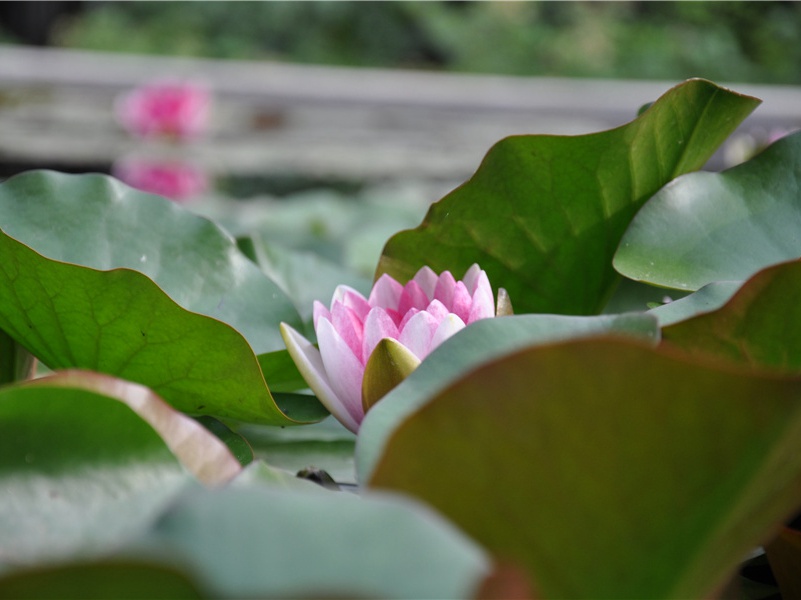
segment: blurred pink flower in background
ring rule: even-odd
[[[211,104],[211,94],[207,87],[196,82],[173,80],[161,80],[144,84],[120,96],[116,101],[115,108],[116,115],[121,125],[131,134],[145,138],[166,137],[181,141],[195,137],[203,133],[207,127]]]
[[[111,174],[125,183],[139,190],[160,195],[179,202],[189,200],[208,189],[209,185],[208,178],[203,170],[191,163],[177,160],[153,160],[137,158],[125,158],[114,163]]]

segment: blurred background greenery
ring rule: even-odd
[[[24,11],[43,13],[45,3],[62,7],[49,16],[47,31],[27,33],[3,18],[6,28],[0,36],[1,41],[30,41],[64,47],[110,51],[244,59],[266,59],[334,65],[417,68],[522,75],[681,80],[694,75],[718,81],[801,84],[801,2],[759,2],[438,2],[181,2],[162,1],[156,2],[2,2],[19,22]]]

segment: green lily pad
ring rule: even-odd
[[[98,373],[72,371],[0,388],[0,505],[4,506],[0,526],[0,568],[105,551],[138,534],[193,478],[212,485],[223,484],[240,472],[239,464],[222,442],[191,419],[173,409],[144,387]]]
[[[691,356],[710,356],[733,362],[738,365],[761,369],[775,369],[785,372],[801,373],[801,316],[797,308],[801,302],[801,262],[793,261],[764,269],[747,281],[726,304],[717,310],[663,328],[663,339],[666,344],[679,347]]]
[[[695,290],[711,282],[727,280],[743,281],[764,267],[801,257],[801,206],[798,201],[801,190],[801,134],[794,134],[776,142],[751,160],[721,173],[696,173],[685,175],[656,194],[637,215],[623,238],[614,260],[614,268],[627,277],[670,288]]]
[[[724,305],[741,286],[743,282],[722,281],[708,284],[691,294],[650,310],[649,313],[658,319],[660,327],[665,327],[717,309]]]
[[[778,525],[798,508],[801,489],[801,380],[720,369],[632,341],[595,339],[525,349],[471,371],[398,425],[368,483],[370,489],[387,489],[410,494],[432,505],[501,560],[524,568],[542,598],[704,598],[713,596],[736,570],[746,553],[772,535]]]
[[[361,425],[357,441],[356,463],[358,480],[362,482],[367,480],[382,452],[389,436],[399,422],[428,402],[431,398],[482,364],[530,346],[569,339],[605,335],[632,336],[653,344],[659,341],[659,332],[655,318],[643,313],[624,314],[587,317],[556,315],[522,315],[480,320],[460,331],[438,347],[402,382],[371,409]]]
[[[264,352],[266,365],[273,352],[283,351],[283,342],[275,339],[279,321],[300,322],[297,313],[282,291],[237,250],[233,240],[209,222],[176,207],[167,200],[138,192],[102,175],[71,176],[48,172],[36,172],[18,176],[0,185],[0,306],[0,327],[52,369],[78,368],[95,370],[147,385],[178,409],[195,414],[207,414],[236,420],[284,425],[321,419],[328,413],[313,397],[279,406],[269,392],[256,352]]]
[[[506,288],[518,313],[592,314],[600,312],[618,280],[610,262],[623,234],[639,208],[666,183],[684,173],[700,168],[733,130],[759,104],[757,99],[734,93],[703,80],[690,80],[670,90],[633,122],[609,131],[572,137],[541,135],[509,137],[497,143],[488,153],[473,178],[432,206],[420,227],[394,235],[385,246],[376,276],[386,272],[400,281],[408,281],[424,264],[439,272],[449,270],[459,277],[474,262],[486,271],[493,286]]]
[[[314,491],[255,483],[244,487],[236,484],[214,492],[194,491],[172,506],[143,541],[173,557],[177,563],[202,574],[208,596],[224,598],[305,598],[328,597],[355,598],[467,598],[488,569],[485,553],[455,528],[426,507],[409,499],[376,494],[365,498],[346,492],[327,491],[318,485],[297,480]]]

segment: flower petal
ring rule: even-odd
[[[346,342],[353,353],[357,358],[361,357],[362,349],[363,327],[362,321],[358,316],[351,308],[347,307],[341,302],[335,302],[332,308],[330,321],[339,335]]]
[[[397,339],[399,334],[398,329],[394,321],[387,311],[380,307],[373,307],[365,320],[362,347],[362,364],[365,364],[370,355],[380,340],[384,338],[390,338]]]
[[[340,293],[338,298],[336,296],[332,300],[332,306],[334,301],[339,300],[346,306],[352,309],[362,322],[363,322],[371,307],[366,298],[359,292],[348,286],[342,285],[337,288]]]
[[[479,277],[483,274],[486,279],[486,273],[481,269],[477,263],[474,263],[465,273],[464,277],[462,279],[470,294],[473,295],[479,282]]]
[[[308,340],[287,324],[281,322],[280,330],[288,351],[304,379],[320,401],[345,427],[355,433],[359,426],[359,421],[352,416],[342,401],[333,390],[325,369],[319,350],[312,345]]]
[[[424,266],[416,273],[413,279],[427,295],[429,301],[434,298],[435,291],[439,278],[435,272],[429,266]]]
[[[455,283],[452,302],[450,311],[458,316],[464,321],[468,319],[473,301],[466,286],[461,280]]]
[[[403,288],[400,283],[385,273],[375,283],[371,291],[368,301],[371,307],[378,306],[387,309],[392,309],[397,310],[399,301]]]
[[[440,323],[432,339],[429,352],[433,351],[437,346],[457,332],[465,327],[465,323],[456,315],[450,312]]]
[[[421,311],[414,315],[401,330],[398,341],[415,355],[420,360],[426,357],[430,351],[432,338],[438,327],[440,321],[435,318],[432,314],[426,311]]]
[[[454,289],[457,282],[449,271],[445,271],[440,275],[435,289],[434,298],[442,302],[443,305],[450,311],[452,306]]]
[[[350,415],[359,424],[364,416],[361,406],[361,388],[364,366],[360,359],[355,356],[347,344],[339,335],[328,320],[320,320],[320,327],[316,330],[321,358],[332,390]]]
[[[475,289],[472,294],[472,304],[469,315],[466,321],[467,324],[485,318],[490,318],[495,316],[495,308],[492,289],[485,271],[481,271],[478,276]]]
[[[331,319],[331,315],[329,309],[324,305],[320,302],[315,300],[313,304],[313,324],[316,331],[319,319],[323,318],[330,321]]]
[[[438,323],[442,321],[450,312],[448,308],[440,301],[435,299],[429,305],[425,310],[429,313],[435,318]]]
[[[430,299],[425,292],[416,281],[412,280],[405,285],[400,296],[397,310],[400,315],[405,315],[411,309],[425,310],[430,301]]]

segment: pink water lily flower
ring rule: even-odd
[[[469,324],[478,320],[495,316],[493,293],[486,273],[474,264],[460,281],[456,281],[450,272],[446,271],[439,276],[428,267],[424,267],[404,286],[386,274],[377,279],[368,298],[348,286],[340,286],[335,290],[330,309],[315,301],[313,315],[319,350],[289,325],[281,324],[281,332],[288,350],[308,385],[330,412],[348,429],[356,433],[365,414],[362,398],[362,384],[367,363],[379,342],[387,337],[400,343],[395,346],[416,365],[446,339]]]
[[[117,118],[122,126],[131,134],[146,138],[161,137],[183,140],[195,137],[202,133],[207,125],[211,102],[210,91],[204,86],[195,82],[175,80],[160,80],[147,83],[119,97],[115,106]]]

